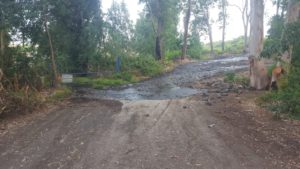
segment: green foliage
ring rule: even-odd
[[[147,17],[145,13],[142,13],[141,12],[140,17],[137,21],[135,26],[134,37],[133,42],[134,46],[133,48],[141,55],[145,55],[154,56],[155,46],[155,32],[154,32],[152,23],[151,18]]]
[[[5,91],[1,90],[0,93],[0,99],[2,100],[0,104],[0,115],[7,116],[11,115],[12,113],[15,114],[25,113],[30,112],[36,109],[41,106],[42,106],[43,102],[39,93],[34,91],[28,90],[24,89],[26,90],[10,91]]]
[[[234,82],[235,77],[235,73],[233,72],[229,72],[225,74],[225,76],[224,81],[227,82]]]
[[[117,73],[113,75],[113,78],[117,79],[121,79],[128,82],[133,82],[133,75],[131,73],[127,72],[123,72],[121,73]]]
[[[235,72],[229,72],[225,74],[224,81],[228,83],[233,83],[241,85],[246,86],[248,85],[250,80],[249,79],[249,78],[243,76],[239,76],[234,73]]]
[[[231,40],[225,42],[225,49],[223,53],[222,50],[222,42],[214,42],[214,44],[213,44],[215,49],[214,49],[216,54],[218,55],[229,54],[241,54],[243,52],[244,48],[244,38],[242,36],[235,39]],[[204,45],[202,51],[202,55],[210,55],[210,49],[209,44],[205,44],[207,45]]]
[[[133,30],[132,21],[130,20],[130,16],[125,3],[123,2],[119,3],[115,1],[114,0],[111,6],[108,10],[106,20],[105,19],[104,32],[105,41],[104,48],[105,46],[104,51],[103,51],[105,55],[114,57],[121,56],[129,56],[129,53],[131,49],[131,39],[133,35]]]
[[[284,26],[284,18],[283,18],[280,16],[274,16],[271,20],[270,24],[270,28],[268,31],[268,36],[264,43],[264,48],[261,54],[262,57],[264,57],[271,58],[269,57],[280,55],[281,51],[281,37],[283,32]]]
[[[181,50],[173,50],[171,51],[167,51],[165,54],[165,59],[168,60],[173,60],[180,57],[182,53]]]
[[[140,54],[144,54],[146,48],[147,50],[146,55],[151,55],[155,54],[156,46],[156,38],[162,39],[160,45],[162,49],[162,55],[164,55],[166,51],[176,50],[179,48],[178,39],[177,40],[178,35],[177,28],[179,19],[180,10],[179,6],[180,0],[166,0],[162,1],[158,0],[139,0],[145,4],[145,12],[140,15],[142,16],[137,22],[137,28],[146,28],[144,29],[137,29],[135,33],[135,39],[140,41],[136,41],[136,43],[142,42],[143,45],[145,45],[144,47],[140,45],[137,49],[143,49],[141,50],[137,50]],[[151,41],[145,42],[146,38],[148,40],[152,39]],[[148,24],[146,25],[140,25],[142,24]],[[149,29],[153,29],[150,32]]]
[[[265,106],[274,112],[277,117],[281,114],[287,114],[293,116],[299,117],[300,113],[300,107],[299,103],[300,97],[300,75],[299,77],[300,71],[300,47],[299,43],[300,33],[300,22],[298,22],[287,24],[285,29],[283,38],[282,43],[286,50],[289,46],[293,46],[292,57],[292,64],[288,75],[279,80],[278,84],[279,88],[279,91],[274,91],[268,94],[262,98],[263,102],[263,106]]]
[[[123,61],[124,65],[124,70],[127,71],[132,72],[136,71],[140,73],[144,76],[148,76],[151,77],[159,74],[163,71],[163,67],[161,63],[150,56],[146,56],[144,57],[137,57],[127,58],[127,59]]]
[[[126,84],[131,83],[131,82],[120,79],[112,78],[98,78],[82,77],[78,77],[74,79],[74,83],[81,86],[86,86],[91,87],[97,89],[103,89],[111,87],[118,86]]]

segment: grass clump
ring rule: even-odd
[[[61,101],[65,99],[66,98],[70,97],[72,94],[72,90],[69,88],[65,86],[58,88],[54,90],[52,96],[51,94],[47,100],[51,102]]]
[[[96,89],[103,89],[109,87],[118,86],[128,84],[128,82],[121,79],[111,79],[103,78],[100,78],[96,79],[92,79],[92,87]]]
[[[128,72],[136,72],[141,75],[144,76],[152,77],[162,73],[164,69],[163,68],[163,64],[152,57],[150,55],[149,57],[145,56],[143,57],[136,57],[126,58],[123,62],[123,71]]]
[[[74,78],[74,83],[78,85],[83,86],[91,87],[97,89],[103,89],[111,87],[119,86],[127,84],[134,83],[137,81],[135,77],[131,74],[127,72],[122,72],[124,73],[118,73],[113,75],[109,77],[100,77],[96,78],[88,77],[78,77]]]
[[[242,76],[237,75],[233,72],[229,72],[225,74],[224,81],[228,83],[233,83],[241,85],[246,86],[249,84],[249,78]]]

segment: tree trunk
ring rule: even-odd
[[[226,25],[226,22],[225,24],[226,20],[227,19],[224,19],[223,24],[222,37],[222,52],[226,51],[225,50],[225,35],[226,27],[225,29]]]
[[[209,34],[210,48],[211,52],[210,50],[210,53],[213,58],[215,54],[214,53],[214,48],[213,44],[212,31],[211,26],[209,23],[208,30]]]
[[[190,19],[191,11],[191,0],[188,0],[188,7],[184,21],[184,37],[183,42],[182,53],[181,60],[185,59],[187,52],[187,44],[188,32]]]
[[[52,67],[53,75],[54,76],[53,79],[53,83],[54,87],[57,87],[58,82],[58,78],[57,69],[55,61],[55,55],[53,47],[51,35],[48,28],[47,23],[47,19],[44,24],[46,32],[47,32],[48,40],[50,48],[51,56]]]
[[[245,0],[245,2],[242,14],[244,16],[242,16],[244,28],[244,51],[245,53],[248,52],[248,34],[249,22],[250,18],[249,14],[249,10],[248,5],[249,7],[249,1],[247,0]]]
[[[244,52],[246,53],[248,50],[248,24],[246,25],[244,25]]]
[[[225,48],[225,40],[226,24],[226,16],[227,18],[226,3],[227,3],[226,0],[222,0],[222,9],[223,21],[222,25],[223,23],[222,28],[222,52],[224,52]]]
[[[206,12],[206,22],[208,30],[208,34],[210,43],[210,47],[211,51],[210,50],[211,57],[214,57],[214,49],[213,42],[212,31],[211,24],[209,22],[210,18],[209,9],[208,9],[204,12]]]
[[[251,87],[259,90],[268,88],[269,83],[269,79],[267,73],[267,69],[263,61],[259,59],[261,52],[263,48],[264,28],[264,4],[263,0],[251,0],[251,20],[250,27],[251,25],[250,34],[250,41],[249,46],[250,58],[249,56],[250,64],[250,85]]]
[[[2,65],[0,65],[3,70],[4,64],[4,62],[5,58],[4,60],[5,55],[4,57],[5,51],[5,45],[4,38],[5,34],[3,30],[1,30],[0,33],[0,55],[1,61],[0,59],[1,64]]]
[[[156,50],[155,48],[156,53],[156,57],[158,60],[162,60],[163,56],[162,49],[162,37],[163,27],[163,23],[161,19],[158,19],[157,29],[156,42]]]

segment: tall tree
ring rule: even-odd
[[[141,0],[139,1],[145,3],[146,7],[146,9],[151,18],[153,29],[155,33],[156,36],[155,41],[155,54],[157,59],[159,60],[163,59],[164,55],[166,39],[170,33],[174,36],[174,32],[172,31],[175,27],[175,31],[176,29],[176,23],[178,23],[178,7],[179,1],[177,0]]]
[[[211,56],[214,56],[214,50],[212,34],[211,20],[210,15],[210,11],[209,11],[213,6],[217,0],[197,0],[195,4],[194,10],[193,12],[194,16],[193,25],[197,27],[198,31],[202,33],[200,34],[204,34],[208,35],[209,39],[210,49]]]
[[[210,19],[210,15],[209,10],[206,10],[206,14],[205,15],[207,19],[206,21],[208,28],[208,32],[210,47],[211,52],[210,52],[212,57],[214,57],[215,53],[214,53],[213,38],[212,33],[213,35],[212,31],[212,27],[209,20]]]
[[[300,1],[298,0],[289,0],[288,3],[287,11],[286,22],[287,25],[290,24],[294,23],[298,21],[299,21],[300,13]],[[293,59],[292,56],[293,56],[293,52],[294,48],[292,44],[291,43],[288,47],[288,53],[290,58]]]
[[[250,8],[249,4],[249,0],[242,0],[242,5],[240,6],[236,4],[230,4],[230,6],[234,6],[235,7],[240,11],[242,18],[244,33],[244,52],[247,52],[248,50],[248,34],[250,19],[250,12],[249,8]]]
[[[186,13],[184,19],[184,35],[183,40],[182,53],[181,57],[182,61],[186,56],[187,52],[187,45],[188,33],[190,21],[191,14],[192,8],[191,10],[192,5],[192,1],[191,0],[187,0],[186,5],[187,6]]]
[[[118,56],[127,55],[131,47],[131,41],[133,34],[133,29],[132,22],[130,19],[129,13],[127,9],[126,5],[123,0],[120,4],[114,0],[106,15],[106,19],[105,21],[106,23],[104,35],[105,35],[105,47],[107,54],[108,54],[114,57]]]
[[[266,67],[263,61],[259,59],[261,52],[263,48],[264,30],[264,4],[263,0],[251,0],[251,5],[250,3],[251,8],[250,37],[250,42],[249,46],[250,58],[249,57],[250,63],[250,86],[254,88],[259,90],[264,89],[268,86],[269,82],[267,75],[267,72]]]
[[[228,17],[227,14],[227,8],[228,4],[227,0],[220,0],[219,9],[220,7],[221,11],[219,14],[219,19],[222,23],[222,45],[221,43],[222,47],[222,52],[224,52],[225,48],[225,35],[226,31],[227,17]]]
[[[89,60],[97,54],[98,48],[100,44],[101,36],[101,27],[102,20],[101,22],[100,0],[58,0],[56,1],[50,1],[50,5],[53,6],[51,13],[53,16],[53,22],[50,23],[49,27],[53,32],[53,39],[54,47],[58,54],[67,58],[68,65],[70,66],[67,71],[77,72],[88,71],[88,67],[90,62]]]
[[[151,19],[148,14],[144,11],[145,12],[140,13],[140,16],[135,25],[134,36],[134,48],[139,54],[151,56],[155,56],[155,43],[156,36],[153,27],[155,25],[152,25],[153,23]]]

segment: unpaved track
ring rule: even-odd
[[[217,106],[213,109],[200,99],[196,97],[192,97],[158,100],[135,100],[131,101],[95,99],[89,99],[85,98],[74,99],[43,117],[34,119],[25,126],[10,130],[4,135],[0,137],[0,169],[7,169],[253,169],[276,168],[271,166],[272,159],[267,159],[241,139],[237,128],[229,124],[223,119],[215,115],[216,111],[222,111]],[[179,70],[189,69],[188,65],[184,65]],[[210,71],[213,67],[207,66]],[[191,64],[193,68],[197,64]]]
[[[1,155],[0,160],[0,166],[4,169],[14,168],[39,169],[53,168],[96,169],[100,168],[107,169],[174,169],[213,168],[220,169],[263,168],[268,162],[240,142],[235,141],[234,135],[229,142],[225,140],[217,133],[230,133],[230,131],[223,131],[221,124],[214,128],[207,127],[218,121],[210,112],[203,103],[187,99],[182,100],[146,101],[124,101],[124,104],[116,101],[78,100],[74,101],[61,110],[49,114],[45,119],[39,120],[2,138],[0,142]]]

